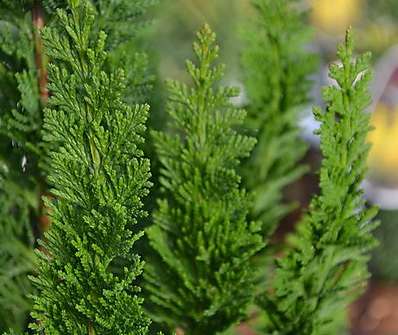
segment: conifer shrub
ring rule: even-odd
[[[251,262],[252,257],[263,248],[259,222],[250,222],[247,217],[251,199],[241,185],[241,179],[237,172],[240,159],[247,157],[255,143],[255,139],[241,134],[237,129],[243,123],[246,113],[232,106],[230,98],[237,94],[236,89],[218,86],[223,74],[223,65],[215,65],[219,50],[215,42],[215,35],[206,24],[199,32],[194,47],[196,62],[187,61],[186,67],[192,82],[191,86],[175,81],[168,82],[169,94],[168,109],[170,133],[154,132],[155,144],[162,165],[161,180],[163,195],[158,204],[159,208],[154,215],[154,224],[148,231],[149,241],[157,256],[147,263],[146,280],[151,302],[149,311],[154,320],[164,322],[173,330],[179,327],[187,334],[217,334],[226,329],[245,315],[247,305],[253,300],[257,270]]]
[[[254,193],[251,215],[255,220],[261,219],[266,237],[270,236],[278,225],[279,220],[293,208],[295,204],[283,204],[283,188],[300,178],[308,168],[300,163],[308,147],[299,135],[299,118],[301,109],[308,103],[311,85],[310,76],[316,69],[317,57],[308,50],[312,30],[305,23],[305,13],[295,7],[297,0],[252,0],[256,16],[246,29],[245,37],[246,45],[243,52],[242,63],[248,100],[248,116],[244,124],[257,137],[258,141],[250,157],[245,163],[243,169],[244,182],[250,192]]]
[[[33,290],[27,275],[35,272],[36,266],[33,250],[36,245],[36,240],[45,230],[49,223],[42,197],[53,197],[49,191],[50,186],[47,177],[50,164],[48,154],[51,146],[42,140],[43,112],[48,100],[46,46],[43,42],[40,33],[44,25],[52,25],[57,21],[56,8],[68,9],[70,1],[62,0],[5,0],[0,2],[0,101],[1,105],[0,126],[0,316],[0,333],[10,327],[18,331],[23,330],[33,302],[27,297]],[[119,0],[115,1],[101,0],[91,0],[91,4],[97,13],[94,30],[104,30],[108,35],[105,47],[107,51],[107,67],[123,67],[126,79],[126,86],[123,99],[130,104],[138,102],[142,103],[148,99],[153,79],[148,70],[148,60],[146,54],[141,51],[142,45],[138,42],[139,32],[146,24],[145,11],[155,2],[151,0]]]
[[[353,301],[364,288],[368,277],[367,264],[369,250],[377,244],[371,233],[377,224],[373,219],[377,212],[376,208],[366,206],[361,187],[367,168],[367,157],[370,146],[366,140],[370,127],[370,114],[365,111],[371,102],[368,86],[371,75],[369,68],[369,54],[364,54],[357,57],[353,57],[353,42],[351,30],[348,30],[345,42],[338,49],[339,62],[330,66],[330,77],[336,81],[336,86],[327,87],[324,91],[323,96],[326,103],[326,110],[314,109],[315,118],[322,123],[319,130],[323,157],[320,173],[320,195],[313,198],[308,214],[304,217],[294,238],[294,246],[283,258],[276,261],[276,273],[272,287],[272,293],[264,293],[258,300],[272,323],[267,333],[290,335],[332,334],[336,316]]]
[[[39,333],[52,334],[145,334],[150,323],[141,306],[140,287],[135,283],[142,271],[143,263],[135,250],[135,243],[143,233],[134,227],[146,214],[142,209],[142,197],[148,193],[149,161],[144,157],[141,149],[148,109],[146,105],[129,106],[123,101],[126,79],[123,70],[113,67],[106,51],[106,33],[96,29],[94,7],[87,1],[71,1],[69,11],[59,10],[56,28],[45,28],[43,36],[51,62],[49,70],[51,96],[44,120],[44,141],[51,144],[49,178],[55,198],[53,202],[47,201],[52,223],[51,228],[40,243],[38,277],[31,278],[39,290],[34,299],[34,311],[31,315],[38,321],[30,326]]]

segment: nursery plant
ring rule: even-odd
[[[0,2],[0,80],[1,84],[0,99],[2,110],[0,117],[0,214],[0,333],[10,327],[16,330],[22,330],[26,324],[28,314],[31,309],[31,300],[27,295],[33,291],[27,275],[34,272],[36,267],[33,249],[36,243],[36,238],[41,236],[50,222],[42,198],[52,196],[47,178],[48,170],[48,156],[49,144],[42,141],[43,111],[48,101],[47,72],[47,45],[44,45],[40,33],[44,25],[52,25],[57,19],[56,8],[69,8],[69,2],[65,0],[49,0],[37,1],[23,0],[13,1],[5,0]],[[120,1],[94,0],[90,2],[97,13],[94,29],[107,31],[108,37],[106,41],[107,59],[107,67],[123,66],[127,83],[124,98],[129,103],[147,100],[152,79],[147,69],[147,57],[142,51],[136,37],[146,21],[143,16],[147,8],[153,4],[152,0]]]
[[[336,81],[336,86],[331,86],[325,89],[323,95],[326,105],[325,111],[315,107],[314,113],[316,118],[321,124],[319,132],[323,157],[320,172],[320,194],[313,198],[308,212],[300,224],[297,232],[292,241],[293,246],[283,258],[276,260],[276,271],[271,290],[261,296],[258,301],[270,319],[270,334],[314,335],[334,333],[336,316],[352,302],[364,288],[368,277],[367,264],[369,250],[377,244],[371,233],[377,224],[373,219],[377,212],[376,208],[367,206],[361,187],[367,168],[367,157],[370,146],[366,140],[370,127],[370,115],[366,110],[371,101],[368,90],[371,73],[369,69],[369,53],[354,58],[352,32],[348,30],[345,42],[338,49],[339,61],[330,67],[330,77]]]
[[[249,221],[248,216],[250,197],[241,186],[241,179],[237,172],[240,160],[248,156],[255,143],[255,139],[240,133],[236,128],[242,126],[246,113],[232,105],[230,98],[236,96],[237,89],[219,86],[225,67],[215,63],[218,57],[219,48],[215,43],[215,35],[206,24],[199,32],[194,47],[196,62],[187,61],[186,66],[191,79],[191,86],[175,81],[168,81],[169,97],[167,109],[170,120],[168,132],[154,132],[155,145],[162,165],[160,182],[163,188],[163,195],[158,204],[158,209],[154,215],[154,224],[148,231],[149,242],[156,253],[146,266],[146,279],[150,302],[149,312],[155,321],[166,323],[172,331],[178,327],[187,334],[213,334],[220,333],[236,322],[245,314],[247,305],[254,299],[257,268],[251,263],[252,257],[264,247],[259,222]]]
[[[30,292],[34,303],[30,328],[35,334],[58,335],[142,335],[150,333],[151,320],[164,324],[167,332],[188,335],[221,334],[246,317],[250,306],[257,302],[269,325],[260,333],[276,335],[319,335],[335,333],[338,315],[364,288],[368,274],[366,265],[369,251],[376,243],[372,236],[377,210],[366,203],[361,190],[369,147],[366,139],[369,131],[369,54],[355,56],[351,30],[337,52],[339,60],[330,67],[330,76],[336,83],[324,90],[325,111],[315,107],[314,114],[320,124],[322,163],[320,171],[320,194],[314,197],[309,209],[264,282],[256,260],[279,221],[292,207],[283,203],[282,189],[306,171],[299,163],[307,147],[299,138],[298,115],[300,107],[308,102],[309,76],[316,63],[315,57],[304,48],[310,35],[293,0],[256,0],[257,20],[252,27],[243,61],[248,97],[248,113],[232,104],[239,90],[221,85],[224,75],[215,35],[207,24],[199,30],[193,48],[195,59],[185,64],[190,82],[168,81],[168,123],[164,131],[151,131],[152,138],[160,165],[160,191],[152,225],[146,230],[150,249],[137,245],[147,221],[143,203],[151,185],[149,160],[144,153],[148,105],[144,105],[152,79],[147,70],[147,59],[135,38],[146,8],[153,3],[149,0],[89,0],[7,1],[0,2],[0,37],[0,100],[3,110],[0,119],[1,158],[0,178],[0,332],[11,327],[10,334],[22,333],[31,303],[25,296]],[[44,234],[38,223],[44,220],[50,225]],[[40,236],[35,258],[32,251]]]
[[[59,9],[56,28],[45,28],[43,35],[48,55],[52,61],[49,67],[49,89],[52,93],[45,115],[43,128],[44,140],[51,149],[49,155],[50,166],[48,178],[55,201],[46,201],[52,223],[50,229],[40,243],[38,275],[32,279],[39,290],[34,297],[34,311],[31,315],[38,321],[30,324],[38,333],[53,334],[146,334],[150,321],[143,311],[142,302],[136,280],[142,271],[143,264],[135,249],[135,243],[143,233],[136,229],[137,224],[146,214],[142,209],[142,197],[148,193],[149,181],[149,161],[144,157],[141,149],[148,109],[146,105],[130,106],[123,100],[127,81],[123,69],[115,68],[111,55],[106,50],[106,32],[97,30],[95,25],[96,13],[89,1],[71,1],[68,12]]]
[[[308,168],[300,163],[307,149],[307,145],[299,135],[299,122],[300,112],[308,102],[311,85],[310,76],[316,69],[317,57],[307,50],[311,37],[311,30],[305,20],[306,13],[295,7],[297,0],[254,0],[255,17],[245,31],[244,37],[246,41],[242,59],[242,65],[245,76],[245,86],[248,102],[247,106],[248,114],[244,125],[259,139],[252,154],[243,167],[244,182],[249,191],[255,193],[251,211],[251,217],[262,222],[265,236],[268,237],[272,234],[281,218],[293,208],[294,204],[283,204],[283,189],[301,176]]]

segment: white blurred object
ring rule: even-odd
[[[372,203],[377,204],[381,209],[388,210],[394,210],[398,209],[398,188],[389,188],[385,186],[370,182],[369,180],[365,180],[362,186],[364,190],[366,198]]]

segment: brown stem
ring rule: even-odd
[[[39,201],[39,209],[38,226],[40,238],[43,233],[47,231],[51,224],[49,209],[45,204],[42,198],[43,197],[44,197],[51,201],[54,197],[49,193],[44,190],[40,190],[42,191],[39,194],[40,198]]]
[[[44,11],[40,0],[35,0],[32,9],[32,21],[34,36],[34,49],[35,63],[38,77],[37,80],[39,91],[39,95],[42,106],[46,106],[49,97],[48,86],[47,58],[44,51],[43,41],[41,37],[41,31],[45,25]],[[50,220],[47,211],[47,209],[42,200],[42,196],[49,196],[46,194],[47,190],[46,183],[40,179],[39,184],[40,184],[39,201],[40,204],[38,221],[39,227],[38,235],[40,235],[47,230],[50,224]]]
[[[88,328],[88,335],[95,335],[95,331],[93,325],[91,321],[89,321]]]
[[[42,104],[44,105],[47,103],[49,94],[47,86],[48,82],[48,75],[46,66],[47,62],[46,57],[43,51],[43,42],[40,33],[45,24],[44,16],[44,12],[40,0],[35,0],[32,11],[32,21],[34,29],[35,56],[35,62],[38,73],[38,80],[40,99]]]

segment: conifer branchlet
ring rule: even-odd
[[[168,110],[172,134],[154,132],[156,147],[162,167],[161,178],[164,194],[154,218],[155,225],[148,230],[150,242],[158,257],[147,264],[146,277],[150,294],[152,316],[156,320],[167,323],[172,329],[179,327],[183,329],[186,335],[197,334],[215,334],[227,328],[242,317],[253,297],[256,271],[250,260],[263,246],[259,223],[247,221],[249,198],[240,185],[240,177],[236,172],[240,159],[248,156],[255,143],[255,139],[239,134],[235,129],[243,124],[246,113],[233,107],[230,100],[237,92],[234,88],[216,86],[223,75],[223,65],[213,65],[218,56],[218,47],[215,43],[215,35],[206,24],[199,32],[194,47],[197,64],[187,61],[187,69],[193,83],[192,87],[175,81],[168,82],[169,92]]]
[[[141,198],[148,193],[149,163],[143,156],[140,147],[143,142],[144,123],[147,117],[148,107],[140,104],[132,108],[124,103],[125,78],[122,70],[113,68],[105,50],[106,34],[95,29],[95,12],[90,2],[73,0],[69,11],[58,10],[58,23],[56,28],[46,28],[43,35],[52,63],[49,67],[51,97],[45,113],[44,140],[52,144],[49,181],[54,187],[52,191],[57,199],[49,204],[52,225],[41,244],[43,250],[39,252],[39,275],[33,279],[39,291],[34,298],[35,303],[33,317],[39,321],[30,326],[49,335],[54,334],[98,334],[142,335],[147,332],[149,321],[141,307],[142,301],[136,281],[142,270],[143,263],[134,250],[134,243],[143,234],[136,231],[135,224],[144,217]]]
[[[368,275],[366,263],[368,258],[367,252],[376,244],[371,234],[376,225],[373,219],[377,212],[376,208],[367,208],[361,187],[367,166],[367,157],[370,146],[365,140],[370,129],[370,116],[366,109],[370,103],[368,86],[371,75],[369,68],[369,53],[354,58],[351,31],[347,31],[346,42],[337,49],[340,62],[330,67],[330,76],[338,84],[325,89],[324,96],[327,106],[324,112],[317,108],[314,113],[321,126],[319,131],[323,158],[320,174],[320,195],[313,198],[309,211],[303,220],[294,239],[295,245],[282,259],[278,260],[273,294],[267,293],[261,297],[260,303],[271,319],[271,334],[298,335],[313,335],[334,333],[327,330],[333,325],[337,314],[351,302],[364,287]]]

